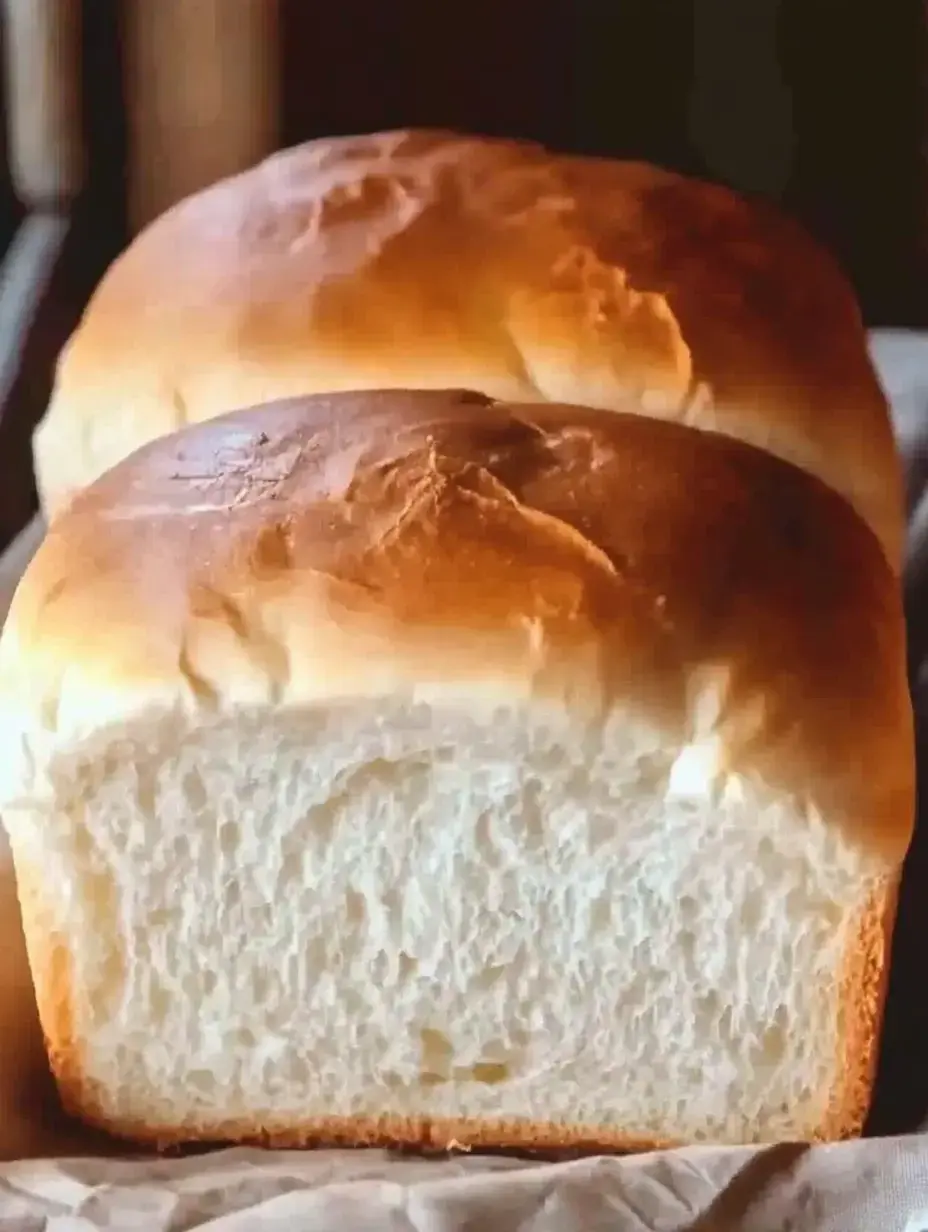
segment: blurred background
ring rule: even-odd
[[[26,522],[34,504],[27,438],[47,399],[53,360],[104,268],[139,228],[174,201],[218,177],[250,165],[272,149],[309,138],[407,125],[428,125],[538,139],[561,149],[649,160],[777,199],[835,251],[856,285],[869,325],[928,325],[928,176],[926,172],[926,8],[924,0],[888,0],[880,6],[819,0],[467,0],[458,4],[419,0],[62,0],[2,0],[4,143],[0,153],[0,413],[0,547]]]

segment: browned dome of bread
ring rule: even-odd
[[[536,688],[569,686],[574,705],[596,710],[627,689],[661,713],[683,706],[685,678],[700,664],[725,664],[733,734],[743,709],[747,735],[731,744],[727,764],[772,775],[784,791],[808,791],[809,783],[828,784],[830,812],[894,859],[907,845],[912,817],[897,805],[911,788],[911,742],[898,717],[909,713],[900,594],[873,535],[825,484],[753,446],[624,411],[611,414],[551,404],[510,405],[468,392],[386,391],[295,399],[235,413],[150,444],[82,492],[53,526],[14,601],[10,619],[29,707],[51,687],[61,735],[66,713],[80,727],[117,682],[119,707],[156,684],[185,692],[198,677],[185,640],[189,622],[203,620],[196,645],[222,647],[203,685],[232,701],[240,689],[272,687],[278,697],[368,689],[380,655],[393,671],[418,673],[420,658],[485,675],[492,646],[513,689],[519,677]],[[290,651],[256,660],[247,635],[230,638],[222,595],[255,612],[271,596]],[[470,665],[459,644],[463,630],[485,633]],[[592,642],[607,647],[581,671],[571,654]],[[338,619],[342,609],[363,620],[364,637]],[[751,705],[763,695],[762,738]],[[539,620],[546,630],[541,650],[531,635]]]
[[[901,483],[884,398],[869,360],[854,295],[833,261],[801,229],[768,207],[741,199],[727,190],[639,164],[554,155],[537,145],[424,130],[317,141],[285,152],[180,204],[144,232],[106,275],[60,363],[52,404],[35,442],[40,490],[47,511],[147,439],[233,408],[306,393],[369,388],[475,388],[500,399],[563,401],[611,410],[635,399],[638,412],[718,430],[769,450],[813,473],[850,500],[878,534],[894,569],[900,562],[903,529]]]

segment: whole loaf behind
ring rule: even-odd
[[[640,164],[558,155],[535,144],[414,130],[315,141],[285,152],[180,204],[140,235],[106,275],[61,359],[51,403],[34,443],[42,507],[53,514],[73,493],[147,440],[238,407],[307,393],[388,388],[473,388],[500,399],[565,402],[652,415],[732,435],[776,454],[816,475],[848,499],[877,533],[894,569],[901,561],[904,527],[901,481],[885,401],[869,359],[854,293],[834,262],[796,225],[766,205],[742,199],[725,189]]]

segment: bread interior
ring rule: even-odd
[[[465,700],[358,701],[197,719],[155,718],[97,736],[50,767],[55,799],[40,824],[48,928],[67,944],[70,970],[55,996],[67,1004],[76,1085],[110,1121],[188,1138],[230,1138],[282,1126],[323,1127],[331,1119],[416,1118],[620,1130],[630,1138],[741,1141],[816,1133],[838,1088],[848,1022],[842,976],[877,880],[863,853],[811,808],[719,768],[717,749],[671,742],[658,727],[623,713],[595,725],[539,704],[483,704],[476,694]],[[18,855],[28,861],[29,838],[20,826]]]

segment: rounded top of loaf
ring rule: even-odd
[[[659,747],[688,754],[693,790],[726,794],[749,783],[851,832],[887,859],[900,860],[912,823],[912,737],[899,588],[874,535],[841,497],[802,470],[731,438],[640,415],[550,404],[504,404],[467,391],[387,391],[307,397],[237,412],[148,444],[75,497],[56,519],[18,589],[0,645],[0,700],[31,741],[31,767],[150,714],[182,712],[197,721],[269,707],[329,707],[395,698],[471,708],[524,705],[570,714],[600,742],[627,719],[653,724]]]
[[[308,393],[371,388],[474,388],[501,399],[566,402],[613,410],[635,400],[636,411],[727,433],[773,452],[818,476],[850,500],[877,533],[894,568],[899,565],[903,533],[902,486],[885,401],[869,359],[854,295],[834,262],[797,226],[767,206],[741,199],[728,190],[640,164],[555,155],[538,145],[428,131],[404,131],[317,141],[282,153],[179,204],[141,234],[105,276],[61,360],[51,406],[35,440],[42,505],[53,512],[78,488],[150,438],[238,407]]]

